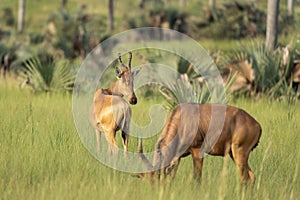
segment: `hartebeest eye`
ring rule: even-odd
[[[122,71],[117,67],[116,66],[116,70],[115,70],[117,78],[121,78],[124,72]]]

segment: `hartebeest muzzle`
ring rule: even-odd
[[[131,98],[129,102],[129,103],[133,105],[137,104],[137,98],[135,96]]]

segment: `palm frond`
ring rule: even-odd
[[[216,87],[211,92],[208,88],[205,81],[201,82],[197,81],[193,81],[185,74],[179,77],[176,81],[171,83],[167,82],[165,83],[166,87],[162,87],[159,91],[165,98],[168,104],[166,107],[167,110],[173,110],[178,104],[183,103],[197,103],[201,104],[212,103],[220,102],[225,103],[230,96],[229,89],[234,80],[234,76],[231,76],[225,85],[224,88],[220,88]],[[226,91],[219,91],[224,90]]]
[[[55,62],[54,60],[48,60],[42,61],[40,57],[35,56],[25,61],[25,67],[21,74],[21,75],[25,80],[29,80],[33,84],[36,91],[43,92],[59,92],[68,91],[72,90],[72,88],[75,78],[74,72],[70,71],[70,63],[67,61],[59,61]]]

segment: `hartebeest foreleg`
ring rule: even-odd
[[[95,130],[97,145],[97,152],[100,152],[101,140],[101,131],[97,129]]]

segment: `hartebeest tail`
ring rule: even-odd
[[[120,53],[118,56],[118,61],[121,68],[120,70],[117,66],[116,71],[117,81],[112,84],[109,88],[97,90],[94,96],[93,104],[90,109],[90,122],[96,130],[96,134],[97,144],[98,151],[100,151],[100,144],[101,132],[103,132],[107,140],[110,144],[110,148],[116,147],[116,143],[115,139],[116,131],[122,130],[122,134],[124,149],[126,152],[128,147],[129,133],[130,124],[131,116],[131,109],[129,105],[122,97],[126,98],[130,104],[136,104],[137,100],[136,96],[134,92],[134,84],[133,86],[134,76],[131,70],[131,66],[132,54],[133,53],[129,52],[128,64],[127,67],[122,61]]]
[[[244,110],[231,106],[219,104],[197,104],[187,103],[178,105],[170,115],[162,132],[159,137],[153,159],[153,164],[150,163],[143,153],[140,139],[138,151],[142,159],[150,172],[146,174],[140,174],[140,176],[148,176],[152,177],[156,174],[161,174],[160,171],[165,175],[171,174],[174,178],[181,158],[191,154],[193,158],[194,170],[194,177],[199,180],[201,176],[204,156],[204,153],[219,156],[226,156],[228,153],[237,166],[242,183],[250,181],[254,184],[255,177],[248,163],[249,154],[258,145],[262,130],[260,124]],[[162,169],[157,168],[158,162]]]

